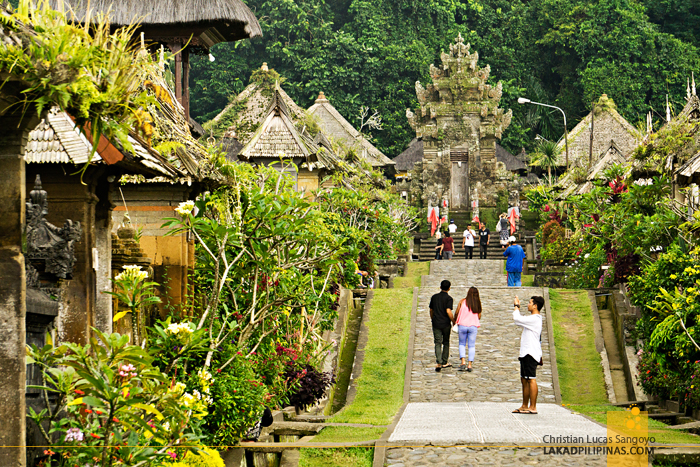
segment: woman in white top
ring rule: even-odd
[[[472,259],[473,255],[474,241],[477,233],[473,230],[471,225],[468,225],[467,229],[463,233],[463,246],[465,250],[465,259]]]

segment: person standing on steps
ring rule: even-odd
[[[448,226],[448,232],[452,235],[450,236],[454,235],[457,231],[457,226],[454,221],[455,220],[450,220],[450,222]]]
[[[506,214],[502,213],[499,220],[497,224],[497,229],[496,229],[499,233],[500,243],[503,249],[507,248],[508,244],[508,239],[510,235],[509,229],[509,225]]]
[[[458,326],[459,344],[459,351],[461,363],[458,371],[466,371],[471,372],[475,354],[475,346],[477,331],[480,326],[480,321],[482,310],[479,292],[476,287],[470,287],[466,297],[460,301],[455,318],[456,325]],[[468,367],[465,362],[466,346],[468,349]]]
[[[451,260],[453,256],[454,252],[454,247],[453,238],[451,238],[451,234],[448,232],[443,239],[443,255],[446,260]]]
[[[480,221],[480,227],[478,233],[479,237],[480,255],[480,259],[487,259],[487,250],[490,240],[490,231],[486,227],[484,223]]]
[[[452,325],[454,321],[452,312],[453,306],[453,299],[448,293],[452,284],[447,280],[443,280],[440,285],[441,292],[432,296],[429,305],[429,309],[434,339],[436,362],[435,372],[440,372],[442,368],[446,368],[452,366],[449,362],[449,342]]]
[[[540,296],[532,296],[528,304],[529,316],[521,316],[520,311],[520,299],[515,295],[513,317],[515,324],[523,328],[520,340],[519,360],[523,399],[522,405],[511,413],[530,414],[537,414],[536,404],[538,392],[536,380],[536,370],[538,365],[542,365],[541,335],[542,327],[542,317],[540,313],[545,303],[544,298]]]
[[[466,227],[468,228],[463,233],[463,246],[465,250],[465,259],[473,259],[473,254],[474,242],[476,234],[472,228],[471,224]]]
[[[443,246],[443,242],[441,232],[438,230],[436,234],[437,243],[435,249],[436,253],[435,256],[435,260],[441,260],[442,258]]]
[[[521,246],[516,244],[516,239],[514,236],[510,236],[508,240],[511,245],[502,253],[506,258],[507,286],[512,287],[522,287],[521,276],[525,263],[526,255]]]

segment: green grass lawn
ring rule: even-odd
[[[394,280],[394,287],[399,288],[406,288],[421,287],[421,276],[430,274],[429,273],[430,262],[410,262],[406,264],[408,269],[406,277],[396,277]]]
[[[604,381],[604,376],[600,356],[595,348],[593,318],[589,299],[585,290],[550,289],[550,296],[558,372],[563,404],[604,404],[608,402]]]
[[[318,449],[300,449],[300,456],[299,467],[371,467],[373,463],[373,448],[366,448],[358,447],[356,448],[340,448]]]
[[[592,313],[587,291],[583,290],[550,289],[550,295],[558,371],[563,405],[575,412],[581,413],[602,424],[607,424],[607,412],[626,410],[608,403],[600,357],[595,348]],[[648,419],[649,436],[655,437],[657,443],[672,444],[700,443],[700,437],[678,430],[669,429],[663,422]]]
[[[522,276],[521,274],[521,283],[523,287],[533,287],[534,285],[534,275],[527,275],[523,274]]]
[[[376,425],[389,425],[403,402],[403,389],[413,295],[413,288],[375,289],[368,321],[368,339],[361,373],[357,381],[357,394],[352,404],[344,408],[332,418],[332,422],[361,423]]]
[[[358,442],[379,439],[385,430],[385,427],[376,427],[370,428],[368,427],[334,426],[325,427],[318,435],[314,437],[313,442]]]

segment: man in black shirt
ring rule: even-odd
[[[487,248],[489,244],[490,240],[490,231],[486,227],[484,223],[482,222],[479,229],[478,233],[479,237],[480,255],[480,259],[487,259]]]
[[[448,280],[443,280],[440,286],[441,292],[432,296],[430,302],[429,306],[434,338],[436,361],[437,365],[435,371],[440,372],[442,368],[451,367],[452,365],[448,363],[449,355],[449,342],[451,329],[454,319],[452,312],[453,306],[453,299],[447,292],[450,290],[451,284]]]

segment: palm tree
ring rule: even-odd
[[[557,142],[549,141],[543,138],[538,144],[534,153],[531,154],[530,165],[542,167],[547,169],[549,181],[549,185],[552,186],[552,168],[556,168],[558,165],[559,157],[562,151]]]

